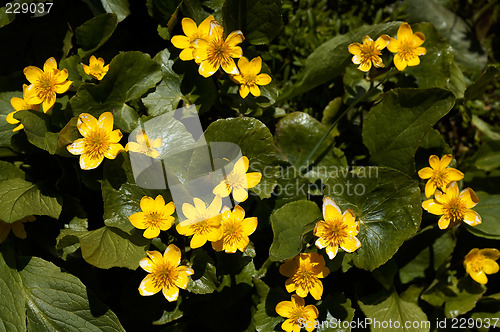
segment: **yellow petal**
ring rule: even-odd
[[[166,216],[168,217],[161,218],[159,223],[158,226],[159,227],[161,231],[165,231],[169,229],[174,224],[175,220],[175,218],[171,216]]]
[[[114,144],[110,144],[108,149],[104,152],[104,157],[105,157],[109,159],[115,159],[118,154],[125,149],[123,147],[122,145],[117,143],[112,143]]]
[[[323,201],[322,211],[324,218],[328,220],[329,221],[336,219],[340,217],[342,213],[340,209],[336,203],[329,197],[325,197]],[[328,206],[333,207],[333,211],[329,207],[327,212],[327,208]]]
[[[56,84],[54,87],[55,92],[59,94],[65,93],[71,86],[73,82],[71,81],[66,81],[65,83],[61,84]]]
[[[11,131],[15,132],[18,131],[24,128],[23,124],[20,124]]]
[[[388,35],[384,34],[377,39],[375,43],[377,48],[377,49],[381,50],[385,48],[389,43],[390,42],[390,38]]]
[[[369,59],[365,61],[362,61],[361,63],[359,67],[358,65],[358,69],[364,72],[368,72],[371,68],[372,64],[370,60]]]
[[[175,245],[174,244],[170,244],[166,249],[163,256],[165,261],[169,262],[169,263],[174,265],[177,266],[180,264],[181,258],[181,252],[179,248]]]
[[[222,199],[218,196],[216,196],[210,205],[207,210],[207,216],[210,218],[219,215],[220,211],[222,207]]]
[[[455,182],[453,181],[459,181],[463,179],[464,175],[462,172],[456,169],[452,168],[448,168],[445,170],[448,180]]]
[[[245,39],[242,32],[240,30],[236,30],[236,31],[231,32],[225,41],[230,47],[234,47],[239,44]]]
[[[175,286],[171,286],[169,287],[163,287],[163,288],[162,292],[165,298],[170,302],[176,301],[178,297],[179,293],[179,288]]]
[[[420,64],[420,60],[418,56],[415,56],[409,60],[407,64],[409,65],[407,66],[416,66]]]
[[[160,233],[160,231],[159,227],[151,225],[148,225],[150,226],[146,228],[143,234],[143,236],[147,239],[152,239],[158,237]]]
[[[262,173],[258,172],[251,172],[246,174],[247,188],[252,188],[259,184],[261,180],[262,176]]]
[[[459,196],[459,191],[458,186],[456,182],[451,182],[445,189],[445,193],[448,197],[449,199],[455,197]],[[468,189],[470,189],[469,187]]]
[[[69,75],[69,72],[65,68],[61,70],[58,70],[56,75],[54,75],[54,79],[57,85],[64,84]]]
[[[163,258],[162,254],[158,251],[146,251],[147,254],[155,265],[161,265],[163,262]]]
[[[99,117],[97,124],[98,127],[102,129],[107,133],[110,133],[113,129],[113,124],[114,120],[113,116],[111,112],[103,112]]]
[[[123,136],[123,135],[119,129],[116,129],[109,133],[109,141],[112,143],[118,143],[121,139]]]
[[[443,216],[439,219],[438,224],[439,228],[442,229],[446,229],[449,225],[450,223],[450,219],[449,219],[444,216]]]
[[[433,169],[429,167],[425,167],[420,170],[419,170],[418,174],[421,179],[428,179],[432,177],[434,173]],[[427,197],[429,197],[428,195]]]
[[[251,84],[250,86],[249,84],[250,93],[256,97],[259,97],[261,93],[259,87],[255,84]]]
[[[395,53],[399,53],[400,41],[396,39],[391,37],[388,45],[387,46],[390,52]]]
[[[80,113],[77,123],[77,127],[79,131],[82,136],[86,137],[92,134],[92,133],[97,127],[97,120],[91,115],[87,113],[82,113],[81,115]]]
[[[436,169],[438,169],[442,170],[449,166],[450,162],[452,161],[453,157],[451,154],[446,154],[437,162]],[[436,164],[435,159],[433,159],[433,164]]]
[[[151,273],[144,278],[139,287],[139,291],[140,295],[145,296],[149,296],[153,295],[157,293],[161,290],[161,286],[160,286],[153,282],[153,279]]]
[[[397,33],[397,39],[400,40],[411,38],[413,36],[413,32],[409,24],[405,22],[400,25],[400,26]]]
[[[372,59],[373,65],[378,68],[384,68],[385,66],[382,60],[379,56],[374,56]]]
[[[171,43],[172,43],[174,47],[181,49],[186,49],[190,47],[191,45],[191,43],[188,37],[180,35],[176,35],[171,38]]]
[[[244,202],[248,197],[248,193],[246,189],[241,187],[235,187],[237,188],[233,188],[233,199],[238,202]]]
[[[175,285],[179,287],[179,288],[186,289],[187,285],[188,285],[189,281],[188,275],[184,272],[178,272],[177,278],[175,281]],[[184,266],[180,266],[178,269],[178,271],[182,271],[183,268],[185,268]]]
[[[237,67],[233,59],[231,58],[230,58],[226,60],[228,61],[223,61],[221,64],[222,69],[227,73],[230,74],[234,75],[239,74],[238,68]]]
[[[420,32],[416,32],[413,37],[414,45],[414,46],[418,46],[422,45],[425,41],[425,36],[424,34]]]
[[[484,261],[483,270],[486,274],[493,274],[498,272],[499,271],[499,267],[498,263],[492,260],[487,259]]]
[[[430,199],[423,202],[422,205],[423,208],[430,213],[437,215],[441,215],[444,213],[443,206],[443,205],[438,203],[435,199]]]
[[[249,87],[247,86],[249,85],[243,84],[240,86],[239,93],[241,97],[242,98],[246,98],[246,95],[247,97],[250,91]]]
[[[20,123],[20,121],[14,118],[14,114],[18,111],[14,111],[10,113],[6,116],[6,121],[10,124],[16,124]]]
[[[281,301],[276,305],[275,310],[280,316],[288,318],[289,317],[290,317],[292,312],[294,311],[294,307],[291,301]]]
[[[212,15],[210,15],[200,24],[198,28],[199,32],[204,35],[208,35],[210,31],[211,22],[215,20],[214,16]]]
[[[359,43],[353,43],[349,45],[348,48],[349,53],[353,54],[354,55],[360,55],[362,53],[361,48],[361,44]]]
[[[311,319],[313,320],[317,318],[319,314],[319,312],[317,308],[313,305],[309,305],[305,307],[304,312],[305,310],[305,315],[309,317],[309,319]]]
[[[474,272],[476,271],[470,271],[469,273],[472,278],[472,279],[481,284],[486,284],[488,280],[486,274],[482,271]]]
[[[223,250],[223,239],[220,239],[220,240],[212,242],[211,241],[212,247],[213,249],[218,252]]]
[[[159,211],[165,206],[165,202],[163,196],[158,194],[154,201],[155,210],[158,211]]]
[[[318,281],[314,283],[313,284],[309,291],[314,299],[319,300],[320,300],[323,293],[323,286],[321,282],[322,281]]]
[[[231,187],[226,184],[225,180],[224,179],[221,183],[216,186],[213,190],[213,194],[217,195],[221,197],[228,197],[231,191]]]
[[[154,269],[155,266],[151,260],[150,258],[144,257],[139,262],[140,267],[146,271],[146,272],[151,273]]]
[[[250,71],[249,64],[249,62],[247,58],[245,57],[240,57],[238,61],[238,67],[243,75],[248,75]]]
[[[186,218],[192,220],[196,218],[197,214],[195,207],[193,205],[186,203],[185,202],[182,206],[182,212]]]
[[[251,217],[243,220],[242,231],[245,236],[249,236],[250,235],[256,230],[258,223],[257,217]]]
[[[193,249],[195,249],[203,246],[207,241],[207,240],[206,236],[203,236],[198,234],[194,234],[190,242],[190,247]]]
[[[101,156],[94,157],[89,154],[85,153],[80,156],[79,162],[81,169],[85,170],[89,170],[97,168],[100,165],[104,158],[104,156],[100,155]]]
[[[45,100],[44,100],[42,104],[43,112],[46,113],[50,110],[51,110],[55,103],[56,99],[56,94],[55,92],[53,93],[48,93]]]
[[[146,222],[144,212],[137,212],[128,217],[129,220],[134,227],[140,229],[145,229],[149,226],[148,225]]]
[[[162,209],[163,214],[168,215],[172,215],[174,213],[175,209],[175,207],[174,202],[169,202],[169,203],[165,205]]]
[[[294,259],[290,259],[286,261],[279,267],[279,272],[283,275],[287,277],[292,277],[295,273],[298,268],[297,261]]]
[[[24,72],[26,79],[32,84],[38,83],[37,82],[42,75],[44,75],[43,71],[39,68],[34,66],[28,66],[30,67],[26,67],[23,72]]]
[[[178,233],[185,236],[189,236],[194,234],[194,232],[193,228],[189,225],[187,225],[183,222],[177,224],[176,229]]]
[[[394,60],[393,60],[396,67],[399,71],[403,71],[407,66],[407,62],[401,57],[399,53],[394,56]]]
[[[433,196],[431,195],[435,194],[437,187],[435,182],[431,180],[428,180],[425,187],[425,196],[428,197]]]
[[[336,246],[330,246],[326,247],[326,252],[329,258],[330,259],[331,259],[335,258],[338,252],[338,245],[334,245]]]
[[[261,85],[266,85],[270,83],[272,79],[268,74],[262,73],[264,74],[261,74],[257,75],[255,82],[256,84]]]
[[[262,60],[260,56],[253,58],[249,63],[249,73],[255,75],[259,74],[260,70],[261,72],[262,64]]]
[[[296,324],[294,320],[290,319],[288,319],[284,321],[281,326],[284,331],[289,332],[300,332],[300,328],[298,324]]]
[[[57,63],[54,57],[52,57],[45,61],[43,68],[43,71],[47,73],[50,72],[54,71],[52,70],[57,70]]]
[[[182,28],[185,35],[189,37],[196,33],[198,28],[197,27],[196,23],[190,18],[185,17],[182,21]]]
[[[429,158],[429,163],[431,168],[435,170],[436,170],[440,169],[441,163],[441,161],[438,156],[435,155],[431,155]]]
[[[141,198],[140,204],[141,210],[144,212],[149,213],[154,210],[155,206],[154,199],[151,197],[145,196]]]
[[[351,253],[358,249],[361,245],[361,242],[354,236],[350,236],[346,238],[345,237],[343,244],[341,245],[342,249],[343,249],[348,252]]]
[[[206,78],[211,76],[212,75],[217,71],[219,67],[215,65],[216,64],[208,61],[202,61],[199,67],[199,71],[198,69],[200,75]],[[196,59],[196,54],[198,53],[194,53]]]
[[[238,241],[236,245],[237,245],[237,249],[243,252],[245,251],[249,243],[249,238],[247,237],[243,237]],[[236,250],[233,251],[236,252]]]
[[[22,99],[17,97],[12,97],[14,98],[11,98],[10,102],[12,106],[16,111],[25,110],[29,109],[29,105]],[[10,113],[11,114],[15,112]],[[13,124],[10,122],[9,122],[9,123]]]
[[[426,48],[422,47],[417,47],[414,51],[414,53],[418,55],[419,56],[425,55],[426,53]]]
[[[209,37],[212,39],[216,38],[219,39],[223,37],[223,29],[222,25],[218,22],[214,20],[210,22],[210,26]]]
[[[470,188],[463,189],[459,196],[462,202],[465,203],[466,208],[469,209],[477,205],[479,201],[479,200],[477,196],[474,191]]]
[[[476,211],[470,210],[466,210],[464,213],[464,219],[463,221],[471,226],[475,226],[479,224],[481,224],[482,220],[480,216]]]
[[[488,259],[492,260],[496,260],[500,258],[500,250],[492,248],[485,248],[480,251],[482,255]]]
[[[194,59],[193,54],[193,49],[191,48],[186,48],[179,54],[179,58],[183,61],[189,61]]]

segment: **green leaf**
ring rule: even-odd
[[[309,180],[300,173],[293,165],[289,167],[283,167],[280,175],[277,180],[277,185],[274,191],[274,193],[277,197],[275,208],[278,208],[290,202],[300,200],[307,200],[309,191],[313,188],[313,185],[309,183]]]
[[[137,115],[131,116],[129,112],[135,112],[125,103],[139,98],[151,88],[153,88],[161,80],[161,74],[160,65],[146,54],[136,51],[120,53],[110,62],[110,69],[98,85],[87,83],[82,84],[78,90],[76,95],[71,98],[70,102],[74,115],[77,116],[82,113],[89,113],[96,117],[106,111],[111,111],[116,113],[118,121],[120,116],[126,119],[138,119]],[[127,131],[129,126],[122,124],[120,129]]]
[[[414,174],[415,170],[414,155],[420,143],[426,134],[438,120],[448,113],[454,105],[455,99],[451,92],[442,89],[433,88],[429,89],[395,89],[386,94],[380,103],[372,108],[363,125],[363,141],[371,154],[371,160],[380,166],[386,166],[400,170],[408,174]]]
[[[475,160],[474,165],[479,169],[489,172],[495,169],[500,167],[500,140],[495,141],[484,141],[477,151],[474,157]],[[496,133],[495,134],[500,137],[500,134]]]
[[[333,137],[329,136],[325,139],[311,160],[305,159],[321,138],[329,128],[306,113],[298,112],[294,112],[281,119],[276,126],[275,142],[278,150],[281,154],[283,158],[289,162],[301,173],[306,167],[308,172],[303,175],[312,182],[320,179],[325,182],[328,180],[330,172],[348,165],[341,150],[333,148]]]
[[[408,256],[412,258],[408,263],[402,266],[399,270],[400,279],[402,283],[407,283],[419,277],[423,278],[426,277],[426,270],[429,268],[434,271],[438,271],[439,267],[451,257],[456,244],[456,239],[452,236],[451,232],[446,232],[438,237],[434,228],[429,228],[416,236],[409,241],[409,249],[405,248]]]
[[[312,224],[323,216],[316,203],[309,201],[294,201],[283,206],[272,213],[270,217],[270,221],[272,226],[274,237],[273,242],[269,250],[270,259],[274,261],[284,260],[296,256],[302,249],[303,243],[303,237],[305,234],[306,226]]]
[[[4,326],[7,331],[25,331],[27,326],[29,331],[39,332],[54,331],[124,331],[116,315],[110,310],[76,277],[68,273],[62,272],[57,266],[38,257],[22,257],[16,264],[13,253],[9,252],[3,247],[0,257],[0,269],[2,273],[1,293],[3,297],[2,303],[8,306],[8,311],[4,311],[4,307],[0,307],[0,327]]]
[[[231,0],[225,0],[222,12],[226,33],[228,35],[231,31],[238,30],[243,31],[245,37],[248,42],[254,45],[269,44],[274,37],[277,36],[283,24],[281,14],[281,0],[255,0],[251,1]]]
[[[113,13],[116,15],[118,22],[120,22],[124,19],[129,15],[130,15],[129,4],[128,0],[101,0],[102,5],[106,12],[109,13]]]
[[[459,280],[455,277],[444,276],[443,278],[434,282],[432,286],[421,295],[421,298],[430,304],[440,308],[444,303],[444,313],[446,318],[453,318],[459,316],[468,312],[475,307],[477,302],[482,296],[486,290],[485,286],[477,283],[467,276]]]
[[[78,50],[78,55],[82,58],[89,56],[99,48],[110,38],[117,26],[117,15],[113,14],[101,14],[87,21],[83,24],[75,29],[75,33],[77,44],[81,46]]]
[[[6,7],[2,7],[1,9],[0,7],[0,28],[1,28],[12,22],[15,18],[15,14],[11,13],[6,13],[7,8]]]
[[[18,125],[13,125],[8,123],[6,120],[6,115],[14,111],[15,111],[10,102],[11,98],[15,97],[22,98],[22,92],[16,91],[14,92],[4,92],[0,93],[0,147],[11,147],[11,138],[15,133],[11,131]]]
[[[416,32],[422,32],[425,36],[425,42],[423,45],[427,51],[425,55],[420,57],[421,62],[418,66],[412,67],[407,67],[404,72],[408,75],[415,77],[416,81],[416,85],[420,88],[430,88],[434,87],[446,89],[452,91],[457,99],[463,98],[466,87],[464,75],[458,66],[455,61],[455,54],[446,40],[442,38],[433,25],[429,23],[420,23],[412,26],[412,30]]]
[[[26,314],[24,293],[22,287],[22,281],[15,267],[16,263],[15,263],[13,250],[9,247],[4,246],[0,254],[0,330],[5,331],[26,331]]]
[[[207,142],[229,142],[237,144],[241,149],[243,155],[249,159],[249,172],[262,172],[262,178],[259,184],[250,190],[256,193],[261,199],[270,197],[277,183],[278,162],[276,149],[272,135],[269,130],[263,123],[256,119],[247,117],[222,119],[211,123],[206,130],[204,135]]]
[[[500,195],[490,195],[484,192],[476,192],[479,199],[479,204],[473,209],[478,212],[482,219],[482,223],[478,225],[473,227],[465,224],[467,230],[474,235],[479,237],[500,240]]]
[[[36,184],[26,181],[21,178],[12,178],[0,181],[0,219],[7,223],[11,223],[30,215],[46,215],[57,219],[61,213],[62,207],[57,198],[44,195]]]
[[[500,297],[498,293],[492,296],[484,297],[480,299],[474,311],[471,315],[472,318],[476,320],[476,326],[480,326],[478,323],[482,322],[482,325],[487,331],[490,326],[493,327],[498,327],[500,323],[498,319],[500,316]]]
[[[466,68],[473,73],[477,74],[483,69],[487,62],[487,54],[483,51],[472,30],[460,16],[452,12],[435,0],[406,0],[407,7],[405,11],[410,21],[419,22],[431,22],[437,29],[450,43],[458,63]],[[429,44],[424,44],[425,48]]]
[[[471,124],[480,132],[487,138],[493,140],[500,141],[500,133],[493,128],[492,127],[492,126],[485,121],[480,118],[476,115],[472,116]]]
[[[257,309],[254,314],[252,319],[255,325],[255,329],[260,332],[275,331],[281,327],[280,323],[284,321],[284,318],[278,315],[275,310],[276,305],[281,301],[290,301],[290,296],[284,292],[284,290],[280,288],[271,288],[262,281],[260,279],[254,278],[254,283],[257,289],[257,291],[260,297],[260,301],[257,305]]]
[[[293,86],[282,93],[278,100],[281,101],[295,97],[331,80],[342,74],[346,66],[353,63],[351,61],[352,55],[348,51],[348,45],[354,42],[361,42],[364,36],[368,35],[374,38],[383,34],[395,35],[397,30],[401,23],[399,21],[369,26],[364,26],[346,34],[336,36],[316,48],[306,60],[305,65],[301,72],[297,76],[297,81]]]
[[[498,65],[488,65],[484,72],[469,86],[465,92],[465,96],[464,97],[466,100],[479,99],[483,97],[483,95],[492,79],[494,79],[500,72]]]
[[[149,246],[150,241],[142,237],[142,232],[137,231],[130,235],[116,228],[105,226],[98,229],[82,233],[77,232],[81,248],[83,258],[90,264],[103,269],[108,269],[114,267],[123,267],[134,270],[139,266],[139,262],[145,255],[146,248]]]
[[[161,65],[162,76],[162,80],[154,91],[141,100],[148,109],[148,115],[156,116],[176,109],[179,103],[184,97],[180,88],[183,76],[174,72],[172,68],[173,60],[170,60],[170,53],[167,48],[157,54],[153,59]]]
[[[361,243],[361,247],[352,254],[354,263],[357,267],[369,270],[373,270],[387,261],[394,255],[404,241],[408,239],[419,227],[422,213],[420,195],[420,190],[416,182],[403,173],[395,170],[379,167],[361,167],[351,171],[347,169],[332,176],[326,183],[325,196],[330,196],[343,210],[351,208],[360,224],[360,231],[357,237]]]
[[[199,294],[207,294],[212,293],[216,290],[219,285],[216,274],[215,264],[213,260],[204,249],[200,248],[194,250],[191,257],[191,266],[195,273],[191,276],[186,290],[192,293]]]
[[[72,56],[62,59],[59,64],[59,69],[63,69],[63,68],[67,69],[68,73],[68,80],[73,81],[71,88],[78,88],[82,83],[82,77],[80,76],[79,69],[83,72],[83,68],[81,64],[82,60],[80,56],[76,55],[72,55]]]
[[[409,325],[412,327],[410,328],[405,327],[405,323],[410,322],[410,324],[414,322],[423,322],[428,320],[426,315],[418,305],[414,303],[408,302],[399,297],[400,296],[394,291],[390,293],[378,294],[373,296],[362,298],[358,303],[365,316],[373,321],[377,321],[381,323],[379,326],[375,325],[370,326],[371,331],[375,332],[380,331],[430,331],[430,324],[427,326],[417,326]],[[386,326],[392,320],[391,328]],[[395,322],[399,322],[399,328],[393,328],[398,324]]]
[[[23,110],[15,113],[15,118],[19,119],[23,125],[28,141],[39,148],[47,151],[51,154],[55,153],[57,149],[57,144],[58,134],[53,132],[49,131],[50,125],[50,117],[42,112],[30,110]]]
[[[321,324],[315,331],[320,332],[347,332],[351,330],[350,323],[354,317],[354,310],[352,307],[351,300],[341,293],[335,293],[327,295],[318,307],[320,314],[318,318],[318,323]],[[324,312],[327,315],[323,318]]]
[[[5,161],[0,160],[0,180],[6,180],[14,178],[18,178],[23,179],[25,178],[25,174],[20,168],[15,165]]]

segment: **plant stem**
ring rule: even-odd
[[[387,73],[380,82],[376,85],[371,87],[367,92],[357,99],[346,109],[341,113],[322,137],[316,144],[302,164],[301,164],[299,168],[304,174],[309,169],[309,162],[317,151],[323,142],[333,129],[344,116],[352,109],[358,104],[363,101],[369,96],[390,76],[393,71],[394,67],[393,66]],[[307,163],[308,167],[304,167]],[[310,164],[312,165],[315,163],[313,162]]]

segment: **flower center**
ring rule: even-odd
[[[226,63],[230,60],[229,52],[229,48],[227,44],[222,37],[216,37],[211,40],[210,46],[207,51],[208,55],[207,59],[209,63],[216,67],[220,66],[222,63]]]
[[[176,267],[169,264],[163,263],[164,264],[157,265],[156,269],[152,273],[152,281],[155,286],[161,288],[166,287],[168,288],[174,285],[176,280],[177,280],[177,276]]]
[[[36,87],[37,95],[40,99],[45,100],[52,94],[55,94],[54,88],[55,84],[54,78],[52,77],[51,73],[45,73],[41,74],[38,80]]]
[[[461,201],[459,197],[456,197],[451,199],[449,203],[445,206],[445,213],[447,218],[454,222],[458,221],[463,220],[466,207]]]
[[[362,58],[366,59],[370,59],[377,56],[381,55],[381,53],[379,49],[377,48],[375,43],[374,42],[370,42],[363,47],[361,49]]]
[[[482,270],[484,265],[484,257],[481,255],[477,255],[472,261],[470,265],[471,268],[476,272],[478,272]]]
[[[290,315],[290,319],[292,320],[293,324],[297,325],[299,324],[299,320],[302,318],[306,321],[308,321],[308,318],[305,312],[305,307],[296,306],[291,312]]]
[[[436,170],[435,172],[434,170],[433,180],[437,187],[439,187],[443,188],[444,186],[447,182],[447,175],[445,171],[443,170]]]
[[[233,222],[226,222],[224,225],[224,236],[223,240],[224,244],[230,244],[235,243],[241,239],[242,235],[242,230],[241,223]]]
[[[400,44],[399,52],[398,54],[404,59],[402,60],[408,61],[415,57],[416,56],[415,51],[415,47],[411,41],[406,40],[402,40]]]
[[[292,279],[294,283],[298,288],[307,289],[311,289],[315,283],[317,283],[318,279],[315,274],[311,269],[311,267],[300,267],[294,275]]]
[[[328,243],[332,246],[335,246],[340,245],[344,242],[344,238],[348,236],[347,225],[341,220],[337,219],[332,222],[326,223],[325,222],[326,234],[326,239]]]
[[[161,213],[157,211],[152,211],[152,212],[145,214],[146,222],[149,226],[158,226],[160,223],[163,217]]]
[[[85,137],[85,153],[89,153],[92,158],[99,158],[104,155],[105,152],[109,149],[110,145],[110,140],[109,136],[105,131],[101,129],[97,129],[92,132],[89,136]]]

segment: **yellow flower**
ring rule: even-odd
[[[185,36],[179,35],[173,36],[171,39],[172,44],[177,48],[184,50],[179,54],[179,58],[184,61],[193,60],[194,41],[198,39],[208,39],[209,34],[210,30],[210,23],[214,20],[214,16],[210,15],[197,27],[195,22],[189,18],[183,18],[182,23],[182,28]],[[199,60],[195,60],[199,64]]]
[[[21,122],[13,117],[15,113],[21,110],[32,110],[39,111],[39,104],[30,104],[26,103],[27,97],[26,91],[28,86],[25,84],[23,84],[23,98],[13,97],[10,101],[12,106],[15,110],[7,115],[6,120],[9,124],[17,124]],[[20,130],[24,128],[23,124],[19,124],[18,126],[13,129],[13,132]]]
[[[425,210],[436,215],[442,215],[438,222],[439,229],[446,229],[451,223],[454,224],[463,221],[471,226],[476,226],[482,222],[480,215],[475,211],[470,209],[479,203],[479,199],[471,188],[466,188],[459,193],[457,182],[453,182],[442,192],[437,189],[433,197],[435,198],[424,201],[422,205]]]
[[[98,59],[93,55],[92,54],[89,61],[89,65],[87,65],[83,64],[83,69],[86,74],[91,76],[97,79],[98,80],[102,80],[104,76],[105,76],[109,69],[109,64],[105,66],[104,67],[105,62],[102,58],[98,58]]]
[[[270,83],[272,79],[269,75],[264,73],[260,74],[259,73],[261,70],[262,65],[262,61],[261,57],[257,57],[253,59],[249,62],[245,57],[241,57],[238,61],[238,65],[240,74],[234,75],[231,76],[231,79],[240,85],[239,92],[241,97],[244,98],[248,95],[249,92],[256,97],[260,96],[260,90],[258,85],[266,85]]]
[[[80,155],[80,165],[81,169],[88,170],[98,167],[105,157],[109,159],[113,159],[123,150],[123,146],[118,143],[122,137],[122,132],[118,129],[113,130],[113,115],[109,112],[103,112],[97,121],[92,115],[86,113],[80,114],[77,124],[77,127],[80,133],[84,137],[76,140],[71,144],[67,146],[68,151],[75,155]]]
[[[181,252],[179,248],[173,244],[169,244],[162,257],[161,252],[155,251],[147,251],[148,256],[140,260],[139,264],[146,272],[150,273],[144,278],[139,287],[139,293],[143,296],[148,296],[156,294],[161,290],[165,298],[171,302],[177,300],[179,293],[179,288],[186,289],[189,281],[188,276],[195,274],[193,269],[187,266],[179,265],[181,261]]]
[[[443,190],[447,187],[449,183],[463,179],[464,175],[461,171],[453,168],[449,168],[448,166],[453,158],[451,154],[447,154],[440,159],[435,155],[431,155],[429,158],[429,163],[431,167],[425,167],[421,169],[418,173],[419,177],[423,179],[429,179],[425,187],[425,193],[426,197],[432,196],[437,188],[439,188]]]
[[[156,149],[160,147],[162,143],[162,138],[157,138],[151,141],[143,129],[142,129],[137,132],[136,137],[136,142],[128,142],[125,147],[125,150],[139,153],[144,154],[150,157],[155,158],[159,158],[159,153]]]
[[[296,291],[296,294],[301,297],[306,297],[309,291],[315,300],[320,300],[323,292],[323,286],[319,278],[325,278],[331,271],[325,266],[325,262],[323,257],[317,253],[311,252],[313,253],[302,253],[293,258],[288,260],[280,266],[279,271],[282,275],[290,278],[286,280],[285,285],[288,292]]]
[[[374,67],[381,68],[385,67],[380,57],[381,51],[389,44],[390,37],[384,34],[379,37],[375,42],[368,36],[363,37],[363,44],[357,43],[353,43],[348,46],[348,51],[353,54],[352,61],[355,64],[359,64],[358,69],[367,73],[371,68],[373,62]]]
[[[28,216],[23,218],[12,223],[5,223],[4,221],[0,220],[0,244],[4,242],[6,239],[12,228],[12,230],[15,236],[21,239],[26,239],[27,236],[23,223],[27,222],[31,222],[35,220],[35,216]]]
[[[314,230],[314,235],[318,237],[315,243],[318,248],[321,249],[326,247],[326,251],[330,259],[333,259],[337,254],[339,246],[347,252],[351,253],[358,249],[361,245],[360,241],[355,237],[359,232],[359,222],[356,222],[354,214],[351,210],[347,210],[342,214],[341,210],[331,198],[325,197],[323,204],[323,216],[325,220],[321,220],[316,223]]]
[[[291,332],[300,332],[302,327],[305,327],[308,332],[315,330],[316,320],[319,314],[318,309],[313,305],[309,305],[305,306],[305,300],[295,294],[291,296],[291,301],[283,301],[277,304],[275,309],[278,314],[283,317],[288,318],[283,322],[281,326],[284,331]]]
[[[499,272],[499,266],[496,260],[500,258],[500,250],[491,248],[482,249],[474,248],[467,254],[464,261],[464,265],[467,273],[472,277],[472,279],[481,284],[486,284],[488,280],[486,274],[493,274]]]
[[[203,246],[208,241],[215,242],[222,238],[222,230],[220,226],[221,220],[220,209],[221,211],[222,199],[218,196],[216,196],[208,208],[202,200],[198,198],[194,198],[194,206],[185,202],[182,207],[182,212],[187,219],[177,225],[176,228],[179,234],[187,236],[193,235],[189,246],[194,249]]]
[[[193,43],[194,47],[193,54],[195,61],[200,64],[199,69],[199,73],[204,77],[208,77],[212,75],[221,67],[226,73],[235,75],[240,73],[233,59],[234,58],[240,58],[243,53],[241,47],[238,46],[244,39],[243,33],[239,30],[231,32],[228,37],[224,40],[223,30],[222,26],[216,21],[212,21],[211,24],[208,39],[197,38]]]
[[[238,202],[244,202],[248,197],[247,189],[255,187],[260,182],[262,175],[260,172],[255,172],[247,173],[249,166],[249,161],[247,157],[243,156],[236,162],[232,171],[214,188],[213,193],[222,197],[228,197],[232,189],[233,195],[233,199]]]
[[[69,89],[73,82],[67,80],[68,76],[68,72],[66,69],[58,70],[56,60],[52,57],[45,62],[43,68],[43,72],[40,68],[33,66],[29,66],[24,69],[24,73],[28,81],[31,83],[25,91],[26,95],[25,100],[30,104],[38,104],[42,103],[43,111],[45,114],[52,108],[56,100],[56,93],[62,94]]]
[[[387,47],[391,53],[397,53],[394,57],[394,63],[397,69],[401,71],[405,69],[408,66],[416,66],[420,64],[419,56],[426,55],[426,49],[420,46],[425,42],[425,37],[421,32],[417,32],[414,34],[409,24],[405,22],[399,28],[397,34],[397,39],[391,37]]]
[[[245,210],[238,205],[237,204],[232,212],[229,208],[225,207],[222,210],[221,215],[221,219],[222,238],[216,242],[212,242],[212,246],[214,250],[219,251],[223,250],[227,253],[234,253],[238,250],[244,252],[249,243],[249,236],[256,230],[258,221],[256,217],[245,218]]]
[[[142,212],[138,212],[131,215],[129,219],[133,226],[139,229],[145,229],[143,236],[146,238],[151,239],[156,237],[160,234],[160,230],[165,231],[169,229],[174,223],[175,218],[171,216],[175,210],[174,203],[170,201],[167,205],[161,195],[159,195],[154,199],[145,195],[140,201],[140,205]]]

